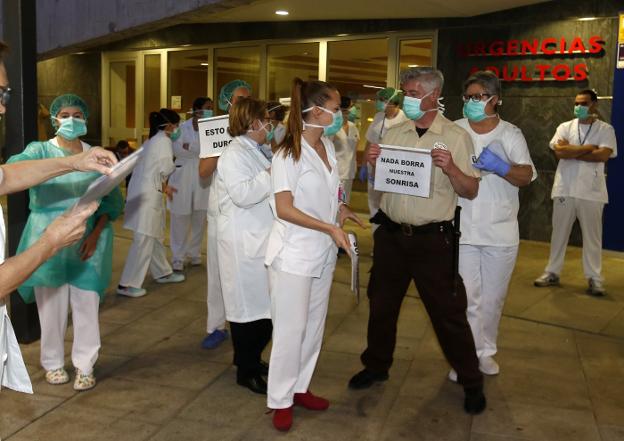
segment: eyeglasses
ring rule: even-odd
[[[464,102],[468,102],[470,100],[474,102],[478,102],[482,101],[484,97],[490,98],[493,95],[486,93],[477,93],[479,94],[466,95],[462,95],[462,99]]]
[[[3,106],[7,106],[10,100],[11,94],[12,89],[8,87],[0,87],[0,102]]]

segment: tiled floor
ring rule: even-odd
[[[359,354],[365,345],[368,304],[364,297],[358,306],[348,288],[348,260],[341,256],[334,281],[322,355],[311,388],[333,402],[328,412],[316,413],[296,408],[294,428],[287,435],[275,432],[263,397],[236,386],[230,341],[213,351],[201,350],[199,344],[205,332],[205,266],[187,269],[188,281],[177,286],[161,286],[147,281],[148,296],[135,300],[108,295],[101,311],[102,348],[96,370],[99,383],[94,390],[76,394],[70,385],[47,386],[38,362],[38,343],[22,347],[36,393],[30,396],[3,389],[0,393],[0,439],[13,441],[128,440],[188,441],[221,440],[257,441],[278,439],[334,441],[401,440],[515,441],[519,440],[612,441],[624,439],[624,259],[621,254],[605,253],[604,272],[609,295],[599,299],[586,296],[578,248],[569,249],[561,287],[537,289],[531,283],[543,270],[548,252],[547,244],[523,242],[501,325],[499,356],[501,375],[485,380],[489,406],[481,416],[471,417],[462,412],[462,389],[446,380],[447,368],[415,290],[412,286],[401,315],[394,363],[389,381],[364,391],[352,391],[345,387],[350,376],[360,369]],[[128,233],[117,227],[113,283],[118,280],[130,242]],[[367,283],[366,272],[370,266],[370,233],[359,230],[362,259],[362,287]],[[71,328],[66,342],[70,350]]]

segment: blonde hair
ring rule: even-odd
[[[266,102],[249,97],[239,100],[231,109],[229,113],[229,122],[228,133],[233,137],[245,135],[254,121],[258,119],[262,121],[265,117],[267,110]]]
[[[331,98],[330,93],[337,90],[334,86],[323,81],[313,81],[305,82],[299,78],[294,78],[292,87],[290,108],[285,137],[278,147],[278,151],[285,156],[292,155],[295,161],[299,160],[301,156],[301,138],[303,131],[304,110],[314,106],[324,106],[325,102]]]

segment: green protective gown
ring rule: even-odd
[[[123,197],[118,187],[101,200],[98,210],[87,222],[87,227],[84,238],[90,234],[98,218],[106,213],[110,220],[102,231],[94,255],[85,261],[81,261],[79,252],[82,240],[69,247],[63,249],[39,267],[17,290],[26,303],[35,302],[34,290],[35,286],[58,287],[67,283],[84,290],[96,291],[102,300],[111,278],[112,270],[113,229],[111,222],[121,215],[123,208]],[[29,190],[30,201],[29,206],[31,212],[21,237],[17,253],[21,253],[35,243],[41,236],[46,227],[57,217],[74,204],[83,195],[87,188],[100,174],[93,172],[72,172],[49,180]],[[49,141],[31,142],[22,153],[12,156],[7,163],[29,160],[68,156],[72,154]]]

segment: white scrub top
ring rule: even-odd
[[[316,152],[302,137],[301,144],[302,149],[299,161],[295,161],[291,156],[286,157],[279,151],[273,156],[271,172],[273,194],[288,191],[293,194],[293,206],[310,216],[327,223],[336,224],[339,204],[338,198],[339,180],[336,157],[333,144],[328,138],[322,137],[331,171],[326,166]],[[309,277],[320,277],[324,265],[332,258],[336,258],[337,248],[331,236],[325,233],[296,225],[278,218],[275,211],[274,201],[272,206],[275,216],[266,254],[265,265],[272,265],[275,260],[278,270],[292,274]]]
[[[553,199],[559,197],[571,197],[599,202],[608,203],[608,196],[603,162],[590,162],[574,159],[560,159],[557,168],[551,195]],[[617,157],[617,144],[614,129],[610,124],[597,120],[591,125],[591,130],[589,124],[579,124],[579,119],[573,119],[559,125],[550,143],[550,148],[554,150],[558,140],[564,139],[573,145],[595,145],[612,149],[611,158]]]
[[[10,321],[5,303],[0,300],[0,389],[4,387],[20,392],[33,394],[32,386],[21,353],[19,346]],[[4,262],[5,254],[6,237],[3,211],[0,205],[0,265]],[[0,184],[3,179],[3,172],[0,166]]]
[[[385,112],[379,112],[375,114],[373,121],[367,129],[366,136],[367,141],[373,144],[379,143],[382,137],[390,128],[405,122],[408,119],[400,108],[397,114],[393,119],[385,118]]]
[[[278,145],[282,142],[285,137],[286,133],[286,129],[285,125],[281,122],[279,122],[275,128],[274,133],[274,139],[277,145]]]
[[[267,170],[271,165],[255,142],[246,136],[238,136],[230,143],[219,159],[214,187],[219,206],[219,214],[217,218],[217,242],[219,271],[227,321],[243,323],[270,318],[270,303],[268,273],[264,261],[268,239],[274,219],[270,204],[272,197],[271,176]]]
[[[332,140],[334,145],[338,167],[339,176],[340,180],[347,180],[354,179],[356,171],[356,157],[357,147],[359,140],[359,133],[354,123],[348,121],[347,132],[342,128],[334,135]]]
[[[172,201],[168,201],[167,205],[171,213],[179,215],[190,215],[193,211],[202,210],[206,210],[208,206],[208,193],[209,179],[202,179],[199,175],[199,163],[200,145],[198,132],[193,127],[191,118],[180,126],[181,135],[172,145],[176,168],[169,178],[169,185],[177,189]]]
[[[460,227],[461,232],[460,243],[465,244],[487,246],[514,246],[519,244],[519,232],[517,216],[519,208],[518,187],[513,185],[506,180],[493,173],[483,174],[480,182],[478,196],[472,200],[458,197],[458,205],[462,207]],[[526,141],[520,129],[507,121],[501,120],[495,129],[485,134],[479,134],[473,131],[468,121],[465,117],[455,122],[468,132],[472,138],[476,158],[480,155],[483,149],[493,141],[501,142],[506,157],[501,159],[515,165],[530,165],[533,171],[532,181],[536,179],[537,173],[532,161]]]

